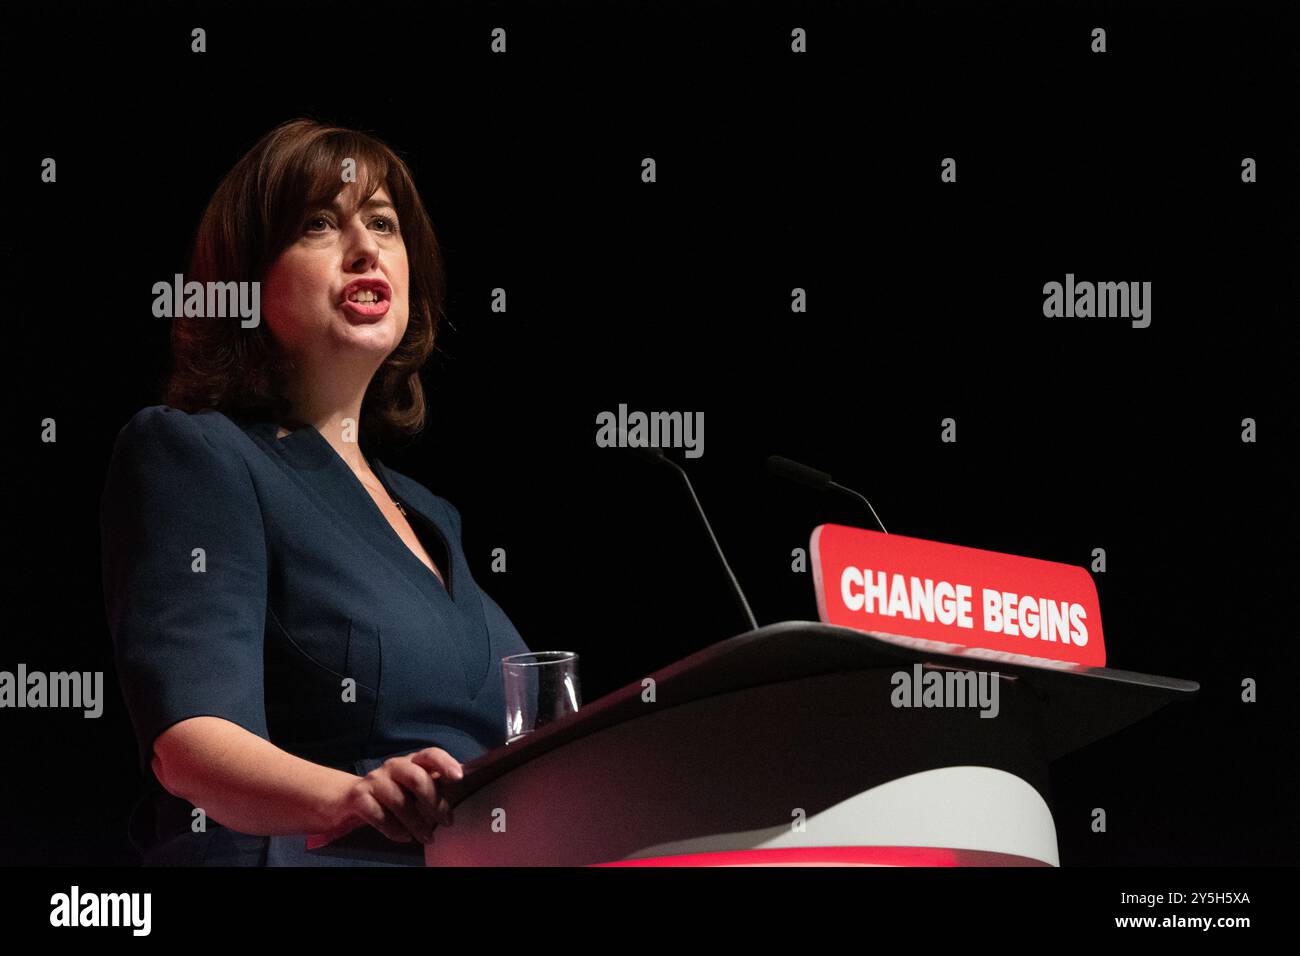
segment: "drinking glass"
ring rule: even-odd
[[[582,703],[578,673],[578,654],[568,651],[540,651],[512,655],[502,658],[505,697],[506,745],[539,728],[576,712]]]

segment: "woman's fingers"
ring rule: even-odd
[[[361,797],[354,801],[357,815],[391,840],[409,843],[413,838],[425,843],[431,842],[436,825],[451,825],[454,819],[451,807],[437,781],[442,778],[459,779],[463,777],[463,770],[459,762],[443,749],[434,747],[401,757],[393,757],[364,777],[365,787]]]
[[[439,808],[440,793],[434,780],[429,771],[408,760],[393,763],[391,774],[395,781],[416,797],[417,806],[426,824],[431,828],[447,822],[446,813]]]
[[[438,772],[451,779],[460,779],[464,776],[462,765],[443,749],[432,747],[410,754],[411,761],[431,772]]]
[[[411,842],[412,837],[408,830],[391,814],[387,812],[375,797],[368,793],[363,793],[358,803],[357,811],[367,823],[373,826],[387,838],[396,842]]]
[[[432,836],[432,828],[423,820],[415,798],[411,795],[393,779],[391,763],[402,758],[394,758],[366,776],[371,782],[373,794],[387,812],[395,816],[411,837],[427,842]]]
[[[409,843],[419,839],[418,835],[410,830],[393,812],[385,809],[384,815],[386,828],[391,833],[396,835],[389,839],[395,839],[396,842]]]

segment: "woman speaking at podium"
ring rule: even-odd
[[[148,864],[423,864],[423,844],[451,820],[441,781],[462,774],[461,763],[505,742],[501,657],[529,650],[503,611],[473,580],[462,545],[460,514],[450,503],[374,457],[375,443],[414,434],[424,425],[425,400],[418,372],[433,348],[444,284],[439,246],[406,164],[384,143],[358,132],[298,119],[270,131],[224,178],[210,201],[197,233],[185,289],[234,290],[255,303],[254,320],[203,314],[204,295],[189,298],[172,331],[173,368],[164,401],[137,413],[117,436],[100,508],[105,601],[120,683],[136,734],[146,791],[132,814],[131,837]],[[306,834],[337,836],[351,830],[374,847],[351,856],[307,854]]]

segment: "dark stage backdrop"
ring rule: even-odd
[[[817,617],[810,576],[791,567],[818,522],[872,525],[856,502],[779,484],[761,468],[773,452],[808,462],[867,494],[891,532],[1086,566],[1104,548],[1107,568],[1096,573],[1110,666],[1200,681],[1202,694],[1053,765],[1054,806],[1063,865],[1294,863],[1297,560],[1296,381],[1298,254],[1296,18],[1286,3],[924,3],[913,5],[544,4],[253,4],[5,12],[6,140],[4,151],[7,376],[6,625],[0,669],[104,671],[104,715],[10,709],[0,714],[10,783],[0,789],[0,849],[7,863],[132,863],[124,823],[137,784],[132,733],[117,687],[99,577],[98,501],[115,433],[142,406],[158,403],[168,363],[168,322],[151,317],[152,285],[181,271],[198,217],[222,174],[271,126],[300,114],[374,131],[407,157],[446,252],[449,318],[425,377],[433,414],[421,441],[380,455],[459,507],[473,571],[535,649],[577,649],[587,701],[745,628],[684,490],[671,474],[595,444],[596,415],[619,408],[704,413],[704,455],[683,459],[761,623]],[[1149,327],[1118,318],[1045,318],[1043,286],[1076,280],[1151,283]],[[1092,808],[1107,809],[1107,833],[1090,831]],[[193,27],[206,29],[207,52],[190,52]],[[492,53],[491,30],[507,30],[507,53]],[[491,549],[506,549],[507,572],[492,573]],[[57,182],[40,181],[44,158],[57,159]],[[1258,681],[1258,703],[1242,702],[1243,680]],[[807,53],[791,51],[793,29],[807,30]],[[57,442],[40,440],[44,419],[57,421]],[[1106,29],[1106,52],[1092,52],[1095,27]],[[506,312],[491,310],[495,288],[506,289]]]

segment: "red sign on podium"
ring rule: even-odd
[[[892,637],[953,645],[944,651],[994,659],[1030,658],[1050,666],[1105,666],[1105,652],[1098,596],[1092,577],[1083,567],[831,524],[815,527],[811,540],[812,567],[819,615],[822,622]]]

